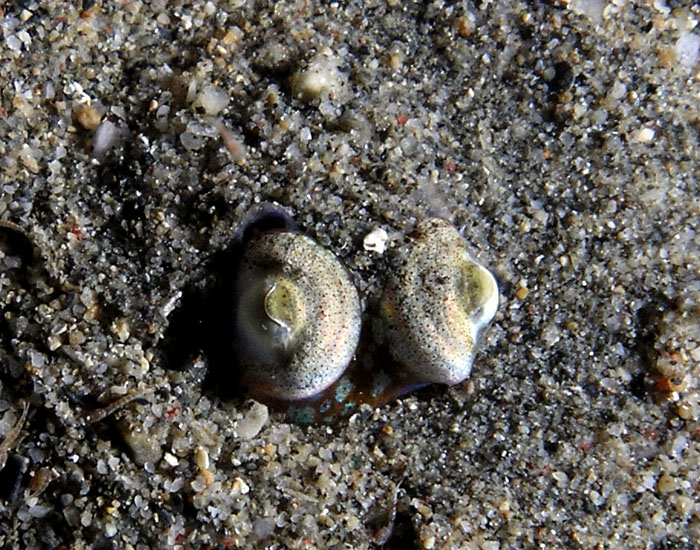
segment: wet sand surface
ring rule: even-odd
[[[5,548],[375,548],[631,548],[646,549],[695,548],[700,535],[700,250],[698,9],[671,2],[592,1],[423,3],[197,2],[41,3],[5,3],[0,14],[0,428],[0,547]],[[215,360],[200,345],[201,331],[173,322],[222,285],[221,265],[246,214],[260,202],[275,202],[289,209],[302,230],[343,260],[361,296],[367,325],[406,235],[427,216],[441,216],[457,226],[475,257],[493,272],[502,291],[498,314],[483,336],[470,379],[454,387],[430,386],[378,409],[363,405],[353,416],[329,424],[297,425],[259,403],[227,393],[225,372],[215,389],[205,382]],[[379,227],[387,233],[386,251],[365,246],[365,237]]]

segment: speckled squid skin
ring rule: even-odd
[[[332,387],[311,399],[287,404],[284,410],[290,420],[302,423],[329,421],[351,414],[362,403],[377,407],[413,390],[432,383],[452,385],[462,382],[470,375],[480,330],[490,323],[496,313],[499,297],[497,284],[492,274],[469,255],[463,238],[453,226],[443,219],[431,218],[420,223],[410,238],[407,252],[391,275],[380,301],[379,312],[384,324],[386,344],[361,343],[359,355],[370,354],[370,359],[363,364],[353,363]]]
[[[235,284],[236,301],[234,321],[235,340],[240,367],[243,373],[242,383],[249,388],[252,395],[263,400],[296,400],[308,398],[324,390],[341,376],[353,356],[359,339],[361,319],[361,308],[358,294],[346,270],[334,255],[301,233],[289,231],[274,231],[261,234],[246,244]]]
[[[437,383],[451,385],[461,382],[470,375],[479,331],[493,319],[498,305],[499,295],[496,281],[491,273],[472,258],[468,252],[464,241],[454,226],[442,219],[432,218],[421,222],[417,227],[407,254],[398,268],[391,276],[380,305],[380,313],[385,323],[389,347],[392,355],[400,364],[409,377],[419,383]]]

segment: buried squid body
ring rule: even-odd
[[[245,244],[235,283],[234,342],[243,384],[252,396],[273,404],[307,399],[324,391],[340,377],[353,357],[360,336],[361,306],[357,291],[345,269],[334,255],[303,234],[289,230],[262,232]]]
[[[391,272],[385,289],[379,301],[378,314],[383,333],[373,342],[361,341],[357,360],[351,364],[341,378],[327,390],[312,398],[288,404],[286,412],[289,419],[299,422],[330,421],[350,414],[362,403],[378,407],[406,393],[429,384],[457,385],[470,375],[480,331],[492,321],[498,307],[499,295],[496,280],[488,270],[472,258],[461,235],[450,223],[438,218],[430,218],[420,223],[401,249],[398,265]]]
[[[376,308],[369,311],[366,317],[376,316],[382,331],[361,331],[362,311],[358,294],[346,270],[332,253],[289,226],[282,230],[266,231],[244,240],[234,284],[234,351],[240,374],[241,387],[251,396],[286,413],[288,419],[298,422],[332,421],[350,414],[363,402],[378,407],[403,394],[431,383],[454,385],[469,377],[479,333],[495,316],[499,298],[497,284],[490,272],[471,257],[461,236],[452,225],[442,219],[432,218],[420,223],[409,237]]]
[[[453,385],[463,381],[470,375],[479,332],[494,318],[498,306],[499,296],[497,284],[492,274],[469,255],[464,241],[454,226],[441,219],[433,218],[420,222],[414,233],[407,253],[389,281],[380,303],[381,316],[385,324],[386,337],[391,355],[401,366],[401,376],[409,386],[413,384],[417,387],[432,383]]]

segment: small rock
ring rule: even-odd
[[[195,465],[202,470],[209,470],[209,456],[207,451],[202,447],[198,447],[195,453]]]
[[[365,250],[375,252],[379,254],[383,254],[386,248],[386,243],[388,239],[388,235],[386,231],[381,228],[377,227],[365,236],[363,240],[363,247]]]
[[[121,130],[116,124],[108,120],[104,120],[96,129],[93,138],[93,148],[92,152],[94,157],[99,160],[103,159],[110,150],[117,146],[121,139]]]
[[[113,333],[118,337],[121,342],[125,342],[129,338],[130,334],[130,329],[129,325],[127,321],[122,319],[114,321],[111,328]]]
[[[82,104],[76,109],[76,120],[84,129],[95,132],[100,124],[102,117],[101,113],[92,105]]]
[[[657,490],[663,493],[669,492],[675,490],[677,486],[677,484],[674,478],[665,471],[659,478],[657,482]]]
[[[265,405],[256,401],[253,401],[249,409],[243,418],[236,423],[236,432],[239,437],[246,440],[254,438],[261,430],[267,421],[269,416],[268,407]]]
[[[136,463],[142,465],[149,463],[154,464],[160,460],[163,455],[163,451],[161,445],[162,441],[157,437],[155,437],[151,434],[144,431],[140,428],[132,426],[125,422],[120,424],[120,432],[124,441],[129,448]]]
[[[247,494],[250,490],[249,486],[241,477],[236,477],[233,481],[231,485],[231,490],[230,492],[232,496],[238,496]]]
[[[308,101],[318,98],[329,99],[337,102],[343,98],[346,87],[346,75],[339,70],[339,60],[328,51],[318,55],[311,60],[307,67],[299,70],[293,75],[291,80],[292,92],[295,97],[304,101]]]
[[[229,96],[222,88],[213,85],[209,85],[202,90],[197,98],[196,105],[201,106],[207,115],[214,116],[218,114],[225,109],[229,101]]]
[[[638,143],[648,143],[652,141],[655,135],[655,130],[648,128],[641,128],[635,132],[632,136],[632,141]]]
[[[700,56],[700,36],[694,33],[688,32],[684,32],[675,44],[675,51],[678,62],[683,66],[690,69],[696,65]]]

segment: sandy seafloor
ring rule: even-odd
[[[700,541],[700,292],[698,251],[700,95],[698,8],[678,1],[403,2],[128,2],[26,2],[4,2],[0,11],[0,219],[17,225],[0,228],[0,431],[8,459],[0,475],[0,548],[370,548],[387,533],[387,511],[396,497],[396,521],[385,548],[586,548],[691,549]],[[343,260],[367,305],[375,303],[406,233],[429,214],[445,217],[457,226],[477,258],[493,270],[502,290],[499,312],[483,340],[470,380],[458,387],[431,387],[373,411],[369,406],[336,424],[301,426],[242,398],[225,399],[202,385],[208,366],[206,354],[183,355],[177,369],[167,367],[170,321],[194,290],[212,289],[214,258],[230,246],[238,225],[255,202],[275,201],[289,208],[304,231]],[[95,423],[89,413],[126,394],[141,397]],[[378,226],[388,233],[387,252],[364,250],[363,237]],[[18,437],[10,433],[26,403],[30,414]],[[314,92],[309,68],[325,81]],[[196,350],[196,332],[179,337]]]

